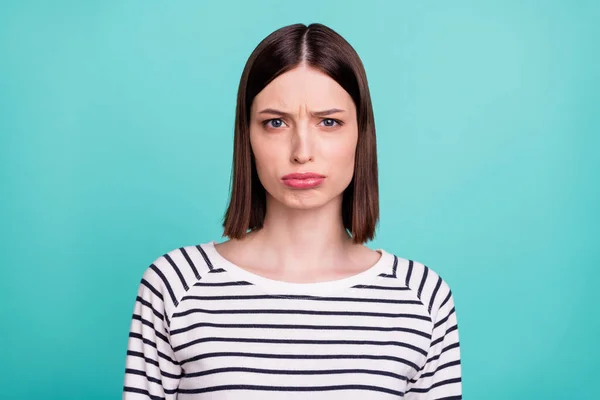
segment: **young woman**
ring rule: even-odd
[[[220,244],[214,241],[177,248],[159,257],[147,269],[140,284],[129,337],[123,399],[396,399],[460,399],[462,391],[459,341],[453,297],[447,282],[424,264],[393,255],[382,249],[372,250],[363,244],[373,238],[379,215],[375,127],[368,85],[363,65],[353,48],[337,33],[322,24],[296,24],[281,28],[264,39],[251,54],[241,77],[237,99],[231,199],[224,220],[224,235],[230,239]]]

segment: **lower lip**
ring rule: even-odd
[[[292,188],[301,189],[308,189],[313,188],[318,186],[326,179],[322,177],[320,178],[295,179],[286,179],[282,180],[285,185]]]

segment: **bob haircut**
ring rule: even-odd
[[[266,215],[266,191],[259,180],[250,141],[250,112],[252,103],[256,95],[278,76],[304,63],[330,76],[351,96],[356,107],[358,134],[353,178],[343,193],[342,208],[342,218],[344,227],[351,235],[354,243],[364,243],[374,238],[379,216],[379,203],[375,124],[367,78],[362,62],[353,47],[339,34],[323,24],[315,23],[309,25],[299,24],[285,26],[273,32],[260,42],[248,59],[241,77],[238,90],[235,120],[233,162],[230,198],[228,207],[223,220],[224,236],[234,239],[241,239],[250,231],[261,229]]]

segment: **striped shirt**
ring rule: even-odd
[[[325,399],[462,399],[459,338],[453,296],[447,283],[430,268],[419,262],[399,257],[380,249],[381,257],[374,266],[356,275],[332,281],[311,283],[295,283],[272,280],[250,272],[230,262],[219,254],[212,242],[178,248],[159,257],[145,270],[138,291],[131,322],[126,359],[123,399],[212,399],[216,400]]]

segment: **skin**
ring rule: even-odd
[[[249,234],[241,240],[230,240],[215,245],[218,252],[225,258],[244,269],[267,278],[289,282],[304,283],[339,279],[359,273],[373,266],[380,257],[379,253],[363,245],[353,243],[344,228],[341,216],[342,194],[352,179],[358,134],[355,106],[349,94],[329,76],[309,66],[301,65],[276,78],[255,97],[251,108],[250,139],[259,178],[267,193],[267,209],[263,228]],[[288,187],[281,182],[282,176],[296,172],[315,172],[327,177],[320,186],[310,189],[296,189]],[[315,112],[334,109],[340,110],[326,115],[315,115]]]

